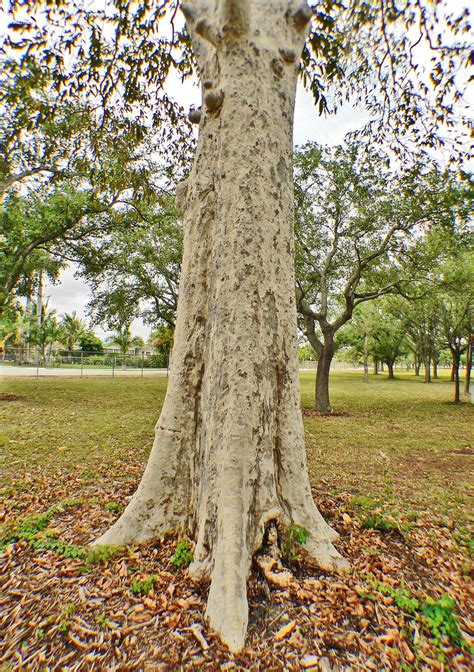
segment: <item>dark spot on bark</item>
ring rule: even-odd
[[[278,170],[280,178],[282,181],[286,180],[288,171],[287,172],[287,167],[286,162],[282,156],[278,164]]]
[[[280,58],[276,57],[274,57],[271,62],[271,67],[275,75],[280,78],[283,76],[284,72],[284,68],[283,63]]]
[[[279,49],[279,52],[283,60],[288,63],[294,63],[296,59],[296,52],[292,49],[283,47]]]
[[[260,51],[256,45],[255,43],[251,43],[253,44],[251,45],[256,56],[258,56],[260,55]]]

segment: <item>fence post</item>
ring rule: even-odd
[[[85,352],[81,351],[81,379],[83,376],[83,365],[84,353]]]
[[[113,353],[112,356],[112,376],[114,379],[115,375],[115,353]]]

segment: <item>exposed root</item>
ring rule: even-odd
[[[303,548],[322,570],[327,572],[344,573],[350,571],[350,564],[335,548],[330,541],[323,539],[315,538],[310,535]]]
[[[255,559],[258,566],[261,570],[268,581],[282,588],[286,588],[290,586],[293,581],[293,575],[288,570],[284,570],[280,563],[267,555],[258,555]]]
[[[222,640],[228,647],[231,652],[238,653],[244,648],[248,622],[247,580],[248,570],[242,563],[234,563],[231,557],[227,558],[221,552],[216,559],[212,576],[206,610],[206,617],[210,625],[219,635]]]

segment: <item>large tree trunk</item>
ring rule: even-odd
[[[374,358],[374,375],[378,375],[379,371],[379,362],[378,358]]]
[[[330,369],[334,353],[334,336],[331,332],[324,334],[324,343],[322,351],[318,359],[315,386],[315,408],[318,412],[325,413],[330,413],[332,409],[329,396],[329,383]]]
[[[248,618],[246,583],[254,553],[261,547],[267,528],[274,523],[281,534],[293,523],[306,528],[309,534],[305,548],[325,570],[345,569],[348,565],[330,543],[338,536],[325,522],[313,502],[307,471],[298,379],[293,235],[292,128],[298,61],[307,31],[308,9],[296,3],[279,0],[237,1],[206,4],[194,0],[183,9],[202,77],[204,102],[197,151],[192,173],[176,194],[185,230],[184,251],[175,338],[167,395],[156,429],[155,441],[143,479],[122,516],[96,543],[125,544],[159,536],[169,531],[190,530],[196,542],[191,575],[211,579],[206,613],[211,625],[234,652],[243,648]]]
[[[433,355],[432,353],[432,372],[433,370],[432,377],[433,379],[437,379],[439,378],[438,371],[439,357],[438,353],[434,353]]]

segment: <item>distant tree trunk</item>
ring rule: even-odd
[[[433,379],[437,379],[439,378],[438,373],[438,364],[439,362],[438,353],[434,353],[432,356],[432,360],[433,376],[432,374]]]
[[[460,403],[460,378],[459,371],[460,367],[461,351],[461,347],[457,345],[449,345],[450,349],[452,358],[452,371],[454,375],[454,380],[451,382],[454,382],[454,403]]]
[[[431,377],[430,364],[431,364],[429,356],[423,356],[424,374],[424,383],[430,383],[431,381]]]
[[[464,393],[469,395],[470,391],[470,386],[472,366],[473,352],[473,335],[471,332],[469,335],[467,348],[466,355],[466,363],[465,380]]]
[[[334,334],[328,331],[324,336],[324,342],[323,349],[319,358],[318,357],[315,390],[315,408],[318,412],[329,413],[333,410],[330,403],[329,388],[329,383],[330,369],[334,353]]]
[[[379,371],[379,362],[378,358],[374,358],[374,375],[378,375]]]
[[[384,361],[381,361],[380,364],[380,371],[383,372],[384,372]]]
[[[364,336],[364,382],[367,383],[369,382],[369,378],[368,367],[369,369],[368,360],[368,336],[366,333]]]
[[[395,378],[394,371],[394,360],[390,361],[386,361],[386,362],[388,369],[388,379],[393,379]]]
[[[284,538],[290,525],[302,526],[309,532],[304,548],[324,570],[346,569],[347,564],[331,544],[338,535],[327,525],[313,502],[307,469],[299,387],[296,330],[292,156],[293,115],[299,61],[311,13],[306,6],[286,0],[222,0],[216,3],[189,0],[183,7],[203,86],[203,105],[195,161],[189,178],[177,188],[177,205],[183,216],[184,248],[175,337],[167,393],[156,429],[156,439],[141,483],[119,520],[95,543],[120,545],[139,542],[171,532],[189,530],[195,541],[194,560],[189,569],[192,576],[210,581],[206,617],[232,651],[239,651],[244,646],[248,620],[247,583],[253,558],[274,528]]]

